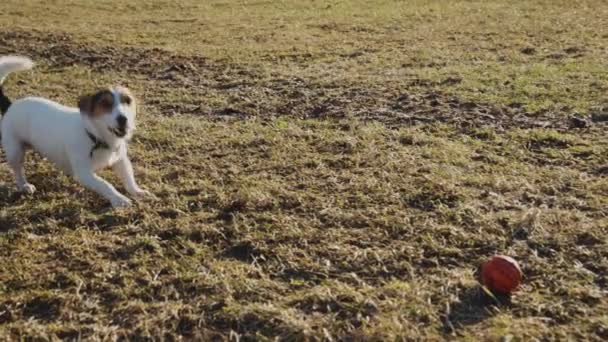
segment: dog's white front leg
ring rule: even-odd
[[[91,172],[80,172],[75,174],[76,179],[84,186],[96,192],[105,198],[110,201],[113,207],[125,207],[130,205],[131,201],[126,197],[116,190],[112,185],[95,174]]]
[[[130,200],[115,189],[112,185],[95,174],[92,170],[89,160],[74,158],[71,162],[74,176],[78,182],[87,188],[94,191],[106,199],[110,201],[113,207],[125,207],[131,204]]]
[[[128,157],[125,155],[118,161],[112,166],[114,171],[117,175],[122,181],[128,193],[137,199],[145,197],[152,197],[152,194],[147,191],[140,188],[137,184],[135,180],[132,165]]]

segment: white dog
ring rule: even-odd
[[[74,177],[82,184],[110,201],[113,207],[124,207],[130,205],[131,201],[119,192],[109,183],[96,175],[95,171],[110,165],[122,181],[128,193],[137,199],[152,195],[138,186],[134,178],[132,166],[127,154],[127,143],[135,128],[136,106],[135,99],[126,88],[118,87],[102,90],[92,95],[80,97],[79,108],[65,106],[43,98],[29,97],[12,102],[3,93],[2,84],[7,75],[13,72],[31,69],[34,63],[26,57],[12,56],[0,57],[0,112],[3,116],[1,123],[1,138],[7,161],[15,176],[17,187],[21,192],[34,193],[35,187],[27,182],[23,167],[25,149],[30,147],[52,162],[65,173]]]

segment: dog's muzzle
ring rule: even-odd
[[[115,127],[109,127],[110,131],[118,137],[122,138],[123,137],[127,135],[128,128],[127,123],[127,118],[123,115],[119,115],[116,119],[118,126],[114,128]]]
[[[122,138],[126,136],[127,134],[127,127],[121,127],[115,128],[109,127],[109,130],[115,135],[120,138]]]

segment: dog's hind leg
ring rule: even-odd
[[[30,194],[34,193],[36,189],[33,185],[28,183],[25,175],[24,166],[25,150],[22,143],[9,135],[3,137],[2,142],[8,164],[13,171],[17,187],[19,191]]]

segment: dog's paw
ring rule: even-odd
[[[150,192],[146,190],[140,189],[134,190],[131,194],[135,199],[140,200],[145,198],[156,199],[156,196]]]
[[[19,191],[24,193],[27,194],[32,194],[36,191],[36,187],[34,185],[27,183],[25,184],[19,188]]]
[[[111,200],[112,207],[115,208],[123,208],[127,207],[131,205],[131,200],[124,196],[119,196],[121,197],[117,197]]]

